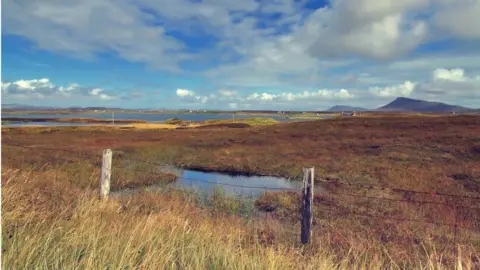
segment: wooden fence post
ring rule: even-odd
[[[314,172],[314,167],[310,167],[308,168],[303,168],[303,183],[302,198],[302,202],[301,217],[302,215],[301,224],[301,240],[302,244],[307,244],[311,237],[312,233],[311,229],[313,220],[312,209],[313,204]]]
[[[112,165],[112,153],[111,149],[105,149],[103,152],[102,171],[101,175],[100,188],[100,198],[105,199],[108,197],[110,190],[111,169]]]

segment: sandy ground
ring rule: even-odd
[[[126,128],[145,129],[174,129],[178,127],[176,125],[166,124],[160,124],[140,123],[138,124],[131,124],[118,126],[118,127],[122,128]]]

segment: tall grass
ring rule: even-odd
[[[2,232],[3,238],[2,269],[180,269],[376,269],[418,268],[429,269],[471,269],[475,260],[472,251],[457,252],[456,257],[447,256],[434,247],[426,247],[406,256],[373,242],[361,241],[353,234],[342,243],[331,241],[331,237],[315,230],[312,244],[305,247],[298,244],[298,228],[287,226],[276,219],[256,217],[243,218],[227,211],[230,207],[221,201],[222,195],[218,193],[216,200],[219,205],[213,209],[204,207],[194,199],[178,192],[142,192],[134,195],[114,197],[106,201],[100,201],[93,190],[78,188],[65,179],[68,175],[62,175],[55,169],[32,172],[4,168],[2,178]]]
[[[479,269],[478,244],[472,241],[473,247],[456,246],[441,241],[452,234],[451,230],[357,217],[351,214],[356,212],[415,219],[422,218],[451,224],[454,217],[449,209],[432,206],[416,207],[337,195],[333,193],[355,193],[363,196],[386,197],[404,200],[432,200],[436,198],[418,198],[405,194],[394,194],[384,190],[361,190],[353,188],[324,186],[330,194],[315,197],[313,239],[307,247],[299,245],[298,198],[291,194],[266,194],[254,205],[242,204],[226,198],[220,190],[203,201],[189,193],[167,189],[112,196],[108,201],[98,201],[97,194],[102,149],[111,148],[116,152],[112,178],[112,190],[118,190],[171,181],[170,176],[160,174],[156,165],[124,162],[129,159],[139,159],[191,168],[297,177],[303,166],[316,166],[316,177],[350,183],[478,196],[480,169],[478,145],[479,118],[455,117],[442,118],[418,117],[414,118],[369,119],[355,118],[235,129],[155,131],[92,130],[85,128],[3,129],[2,154],[2,268],[7,269],[160,269],[164,268],[199,269]],[[89,153],[99,158],[93,159],[43,149],[53,147],[80,153]],[[5,146],[9,143],[35,145],[37,149],[22,150]],[[392,241],[399,236],[406,236],[415,241]],[[463,211],[464,216],[478,217],[478,212]],[[466,224],[460,215],[459,224],[480,228],[478,224]],[[467,240],[471,236],[458,233],[457,239]],[[465,202],[460,204],[478,207],[479,202]],[[272,211],[267,214],[258,209]]]

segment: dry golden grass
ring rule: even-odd
[[[453,218],[451,209],[428,206],[421,208],[401,203],[396,204],[338,195],[334,193],[356,193],[364,196],[389,197],[397,199],[425,199],[379,190],[364,190],[332,185],[323,186],[329,193],[316,196],[314,208],[314,235],[310,246],[299,246],[298,199],[294,194],[267,194],[256,203],[260,208],[274,205],[276,209],[265,217],[241,218],[231,213],[232,204],[220,203],[210,209],[198,204],[196,200],[176,192],[145,192],[101,202],[96,199],[101,153],[103,148],[114,148],[116,163],[122,165],[125,158],[140,159],[195,168],[288,176],[297,177],[302,166],[314,165],[319,179],[463,195],[478,196],[480,169],[480,118],[471,116],[445,117],[400,116],[387,118],[350,118],[237,129],[137,130],[117,130],[110,127],[84,128],[2,129],[2,180],[3,268],[61,268],[65,269],[116,268],[261,269],[386,269],[473,269],[478,268],[478,242],[470,241],[474,247],[457,250],[441,237],[453,237],[450,228],[439,228],[353,216],[352,212],[416,219],[420,218],[451,223]],[[117,189],[155,183],[161,178],[168,181],[168,176],[161,176],[148,166],[136,165],[131,172],[114,168],[113,188]],[[27,150],[6,146],[13,143],[33,146]],[[479,235],[458,234],[458,239],[468,241]],[[478,228],[480,224],[460,220],[458,224]],[[466,211],[463,215],[475,219],[480,213]],[[82,153],[94,155],[93,159],[77,155]],[[67,151],[48,151],[44,148],[56,148]],[[401,242],[401,235],[412,240]]]
[[[245,219],[202,207],[193,200],[177,192],[156,193],[144,192],[131,196],[117,197],[104,201],[97,199],[95,190],[75,188],[58,169],[53,168],[43,171],[22,171],[4,168],[2,175],[2,233],[3,237],[2,264],[3,269],[176,269],[374,269],[422,268],[427,269],[473,269],[477,256],[470,250],[460,250],[454,257],[447,256],[427,243],[424,247],[407,254],[368,241],[352,234],[342,242],[335,242],[335,236],[324,235],[315,230],[312,244],[306,248],[298,245],[298,233],[292,233],[298,228],[286,226],[275,219],[255,218]]]
[[[118,129],[131,129],[129,128],[140,130],[159,129],[174,129],[178,127],[176,125],[166,124],[158,124],[148,123],[142,124],[144,123],[140,124],[131,124],[119,126],[115,127]]]

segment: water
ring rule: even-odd
[[[162,169],[164,171],[177,174],[177,179],[174,183],[170,184],[173,187],[185,188],[204,193],[211,194],[217,189],[221,189],[226,196],[236,196],[256,198],[260,196],[266,191],[278,191],[299,190],[301,182],[290,180],[286,178],[267,176],[253,176],[233,175],[215,172],[204,172],[192,170],[172,169]]]
[[[120,120],[144,120],[148,122],[162,122],[172,118],[177,118],[188,121],[201,121],[218,119],[220,120],[233,118],[232,114],[213,114],[203,113],[199,114],[195,113],[175,114],[139,114],[115,113],[114,118]],[[87,118],[108,119],[112,119],[112,113],[93,113],[91,114],[5,114],[4,117],[33,118]],[[254,118],[272,118],[278,121],[287,121],[287,117],[276,115],[270,115],[266,116],[262,115],[235,115],[235,119]]]
[[[95,123],[72,123],[54,122],[11,122],[7,124],[3,124],[2,126],[11,127],[33,126],[46,126],[50,127],[61,126],[86,126],[95,125]]]
[[[224,173],[212,172],[204,172],[173,167],[166,166],[159,169],[165,173],[170,173],[177,176],[176,181],[168,185],[168,187],[185,189],[208,196],[212,195],[216,190],[220,189],[224,195],[232,197],[239,197],[251,199],[255,199],[259,197],[266,191],[270,192],[281,191],[299,191],[301,186],[301,181],[295,181],[280,177],[264,176],[251,176],[233,175]],[[151,185],[151,186],[130,190],[123,190],[119,192],[114,192],[114,194],[130,194],[140,190],[160,190],[164,187],[160,185]]]

